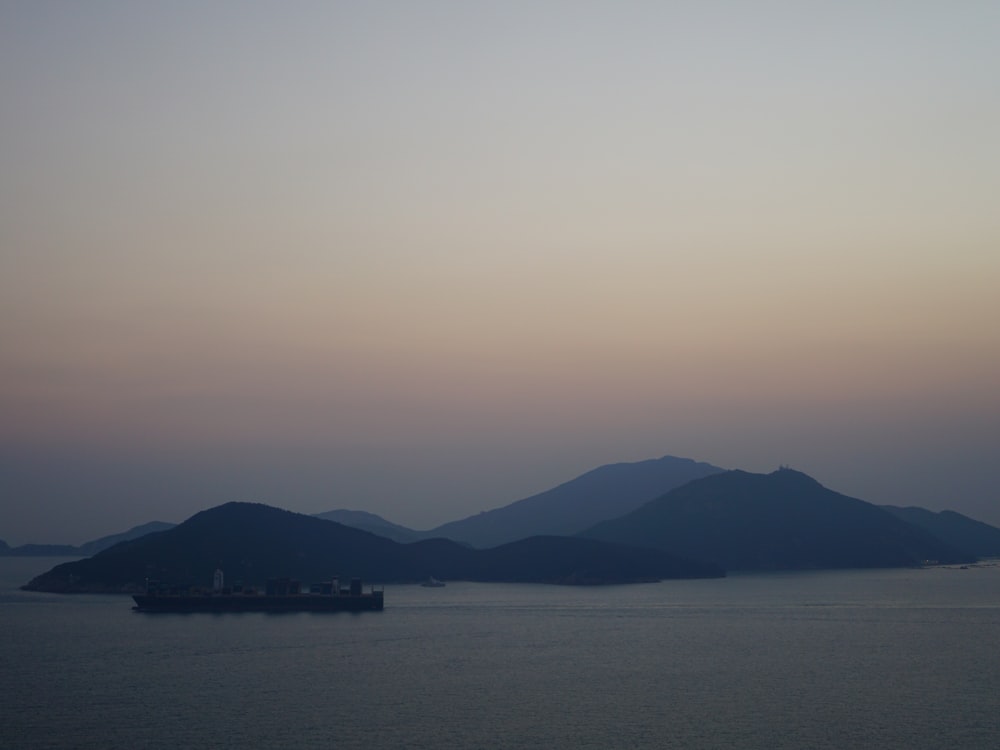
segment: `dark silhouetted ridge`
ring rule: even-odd
[[[13,548],[8,547],[5,543],[0,549],[0,555],[21,556],[61,556],[72,557],[89,556],[108,548],[120,542],[137,538],[144,535],[172,528],[174,524],[154,521],[130,529],[124,532],[99,538],[79,545],[28,544]]]
[[[680,556],[713,561],[728,570],[854,568],[912,566],[930,560],[945,562],[967,562],[972,557],[923,530],[873,505],[829,490],[807,475],[787,468],[765,475],[733,470],[690,482],[620,518],[606,521],[584,532],[581,536],[626,544],[658,548]]]
[[[262,586],[269,577],[291,577],[307,583],[357,575],[374,582],[414,582],[433,577],[456,580],[615,583],[671,577],[698,577],[722,574],[718,567],[685,561],[658,550],[633,551],[619,545],[574,538],[526,540],[525,547],[509,546],[480,552],[443,538],[401,544],[362,530],[260,504],[228,503],[199,513],[172,529],[118,544],[88,559],[63,564],[32,580],[25,589],[61,592],[132,592],[143,589],[147,578],[182,585],[209,585],[215,568],[222,568],[228,582]]]
[[[409,543],[428,537],[427,533],[414,530],[391,522],[375,514],[364,511],[341,509],[337,509],[321,513],[315,514],[316,518],[332,521],[351,527],[361,529],[403,543]]]
[[[979,557],[1000,557],[1000,529],[951,510],[936,512],[917,507],[878,506],[900,519],[923,529],[956,548]]]
[[[442,525],[426,533],[468,543],[476,547],[490,547],[537,535],[573,535],[601,521],[618,517],[684,483],[723,471],[717,467],[690,459],[666,456],[661,458],[631,463],[619,463],[602,466],[549,490],[502,507]]]

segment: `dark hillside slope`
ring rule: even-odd
[[[439,526],[425,534],[445,537],[483,548],[538,535],[573,535],[601,521],[618,517],[684,483],[723,471],[718,467],[689,459],[666,456],[661,458],[632,463],[619,463],[602,466],[549,490],[502,507]]]
[[[410,543],[427,537],[426,532],[421,532],[390,522],[378,515],[364,511],[341,509],[338,509],[316,514],[316,518],[335,522],[355,528],[364,530],[393,540],[402,543]]]
[[[228,503],[199,513],[172,529],[118,544],[88,559],[61,565],[30,583],[46,590],[58,590],[59,581],[70,591],[133,589],[149,578],[180,584],[208,585],[216,567],[224,570],[227,581],[262,584],[268,577],[289,576],[307,580],[327,580],[338,574],[346,576],[363,573],[370,578],[380,578],[384,570],[393,564],[398,545],[369,533],[263,505],[246,503]]]
[[[953,546],[978,557],[1000,557],[1000,528],[995,527],[953,511],[935,512],[917,507],[879,506],[883,509],[900,519],[913,525],[918,526]]]
[[[121,542],[128,541],[150,534],[172,529],[176,524],[157,521],[153,521],[133,527],[124,532],[106,536],[84,543],[77,548],[80,555],[90,556]]]
[[[117,534],[110,535],[90,541],[78,546],[59,544],[28,544],[13,548],[9,548],[6,544],[0,542],[0,555],[21,556],[63,556],[72,557],[89,556],[108,548],[120,542],[129,540],[160,531],[172,528],[174,524],[153,521]]]
[[[698,480],[676,489],[621,518],[603,522],[580,535],[590,538],[662,549],[681,556],[712,561],[729,570],[852,568],[912,566],[931,559],[943,562],[967,562],[972,558],[919,528],[898,519],[874,505],[829,490],[801,472],[785,469],[766,475],[732,471]]]

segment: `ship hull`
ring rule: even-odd
[[[281,596],[249,595],[134,595],[135,610],[142,612],[208,612],[212,613],[243,612],[338,612],[381,611],[384,607],[383,591],[376,591],[368,594],[331,596],[306,594]]]

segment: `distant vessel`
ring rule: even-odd
[[[423,587],[443,587],[447,585],[443,582],[433,577],[429,577],[428,579],[420,584]]]
[[[216,570],[215,585],[212,591],[202,591],[165,586],[156,581],[147,581],[147,593],[132,596],[136,605],[133,609],[140,612],[324,612],[351,611],[381,611],[384,607],[384,590],[370,586],[368,592],[362,590],[361,578],[352,578],[348,587],[340,587],[338,580],[311,585],[308,591],[303,591],[300,582],[286,578],[274,578],[267,580],[266,592],[262,594],[251,588],[246,589],[238,585],[232,589],[221,587],[222,573]]]

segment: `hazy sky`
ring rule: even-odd
[[[308,513],[354,507],[421,529],[511,502],[606,463],[676,455],[759,472],[790,464],[835,490],[874,502],[957,510],[1000,525],[1000,3],[989,1],[395,2],[0,2],[0,538],[10,542],[79,542],[153,519],[175,521],[228,499],[254,500]]]

